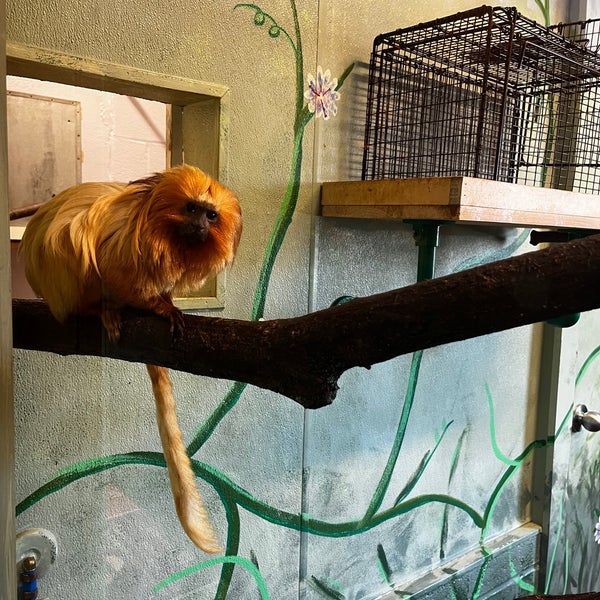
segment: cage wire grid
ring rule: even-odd
[[[362,171],[362,179],[378,179],[451,176],[467,176],[592,193],[598,192],[600,185],[600,92],[599,19],[546,28],[524,17],[514,8],[483,6],[475,9],[381,35],[375,38],[369,68],[366,124]]]

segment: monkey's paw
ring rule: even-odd
[[[184,316],[182,312],[174,306],[175,310],[170,312],[168,316],[170,323],[170,332],[175,340],[182,337],[185,327]]]
[[[101,318],[103,325],[107,332],[110,341],[114,343],[118,341],[120,337],[121,319],[120,312],[118,309],[104,306],[101,313]]]

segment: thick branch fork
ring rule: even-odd
[[[63,326],[56,322],[43,301],[13,300],[13,338],[15,347],[67,355],[76,354],[102,356],[134,362],[152,363],[195,374],[244,382],[280,393],[308,408],[317,408],[332,403],[338,389],[337,381],[345,370],[356,366],[367,367],[407,353],[600,307],[600,234],[588,237],[380,294],[364,297],[301,317],[258,322],[191,315],[185,315],[185,330],[173,340],[167,320],[137,311],[124,311],[121,340],[116,344],[108,341],[97,318],[77,317]]]

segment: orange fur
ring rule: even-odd
[[[35,292],[46,300],[54,316],[63,323],[72,314],[99,314],[112,340],[119,338],[121,307],[128,306],[149,310],[170,320],[173,328],[182,326],[181,313],[171,302],[172,295],[199,287],[206,278],[219,272],[233,262],[242,230],[241,210],[234,193],[195,167],[182,165],[131,183],[85,183],[67,189],[43,205],[30,220],[21,242],[27,279]],[[166,369],[148,365],[156,402],[158,424],[178,514],[184,528],[194,543],[207,552],[219,551],[184,447],[176,415],[171,383]],[[198,233],[203,227],[209,234]],[[196,209],[203,215],[202,223]]]
[[[166,368],[153,365],[147,365],[156,401],[156,410],[158,427],[166,463],[176,510],[181,524],[190,539],[200,548],[206,552],[214,553],[221,551],[213,529],[210,523],[209,516],[201,496],[197,489],[191,463],[184,444],[177,419],[175,401],[173,394],[171,381]]]

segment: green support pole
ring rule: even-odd
[[[435,267],[436,249],[439,244],[439,230],[440,226],[448,222],[442,221],[433,221],[408,220],[404,221],[412,225],[415,243],[418,248],[417,282],[435,278]]]

